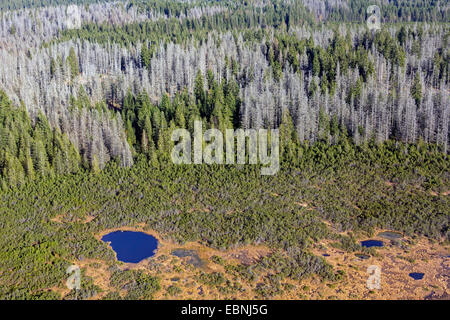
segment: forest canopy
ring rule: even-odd
[[[297,281],[314,276],[333,283],[345,277],[342,272],[311,252],[314,245],[323,240],[346,252],[376,253],[361,247],[355,238],[382,229],[394,229],[413,239],[420,236],[442,243],[449,242],[449,170],[448,147],[450,139],[449,24],[448,3],[435,0],[406,1],[276,0],[181,1],[9,0],[0,3],[0,227],[0,299],[94,298],[100,290],[88,276],[80,293],[60,294],[66,267],[75,261],[98,260],[108,263],[111,289],[106,298],[151,299],[162,287],[159,277],[141,271],[120,269],[110,248],[95,237],[103,230],[143,225],[175,243],[195,242],[222,251],[243,246],[265,244],[273,253],[250,266],[228,265],[216,257],[213,262],[222,265],[226,273],[197,273],[194,279],[203,285],[220,288],[223,293],[232,296],[239,291],[238,281],[249,283],[257,297],[269,298],[290,287],[279,279]],[[276,176],[260,176],[260,165],[175,165],[171,163],[172,133],[176,127],[194,131],[194,121],[202,121],[203,129],[279,129],[281,170]],[[376,3],[381,11],[380,31],[367,29],[367,6]],[[174,283],[167,292],[175,296],[181,291]],[[76,4],[76,10],[69,12],[67,5]],[[265,279],[261,285],[255,284],[258,277]],[[81,24],[71,23],[74,14]],[[233,285],[227,277],[237,278]]]

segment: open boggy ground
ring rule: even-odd
[[[356,257],[354,252],[347,252],[334,246],[329,240],[314,244],[311,250],[316,256],[322,256],[337,271],[344,275],[338,282],[325,282],[316,275],[302,280],[282,279],[280,283],[283,290],[270,297],[272,299],[448,299],[450,284],[450,249],[448,244],[429,241],[425,238],[403,238],[398,244],[376,236],[371,238],[384,241],[385,246],[371,250],[368,260]],[[112,265],[116,265],[122,270],[138,270],[150,275],[158,277],[161,288],[154,294],[153,299],[252,299],[261,298],[256,289],[264,284],[264,278],[274,272],[261,272],[256,279],[250,280],[228,271],[230,265],[239,265],[248,266],[255,265],[262,259],[275,251],[264,245],[250,245],[228,250],[217,250],[196,242],[188,242],[182,245],[165,239],[155,231],[146,229],[144,224],[134,227],[128,227],[105,230],[94,237],[99,241],[104,234],[117,230],[142,231],[157,237],[159,242],[158,249],[155,255],[136,264],[87,259],[82,261],[74,261],[100,290],[89,299],[102,299],[109,293],[116,292],[123,298],[127,291],[123,288],[115,288],[110,282]],[[367,268],[372,265],[379,266],[381,270],[381,288],[370,290],[367,286],[368,273]],[[180,258],[171,254],[174,249],[183,249],[193,251],[203,263],[197,267],[190,263],[189,257]],[[205,281],[205,275],[219,275],[223,280],[216,282]],[[424,273],[423,279],[415,280],[408,275],[412,272]],[[64,296],[69,292],[61,287],[52,289]]]

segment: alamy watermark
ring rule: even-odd
[[[81,286],[81,274],[80,267],[76,265],[72,265],[67,268],[66,273],[71,275],[67,278],[66,285],[70,290],[77,289],[75,290],[80,290]]]
[[[367,288],[371,290],[376,289],[381,289],[381,268],[377,265],[369,265],[367,269],[367,274],[369,274],[369,276],[366,283],[367,284]]]
[[[171,136],[172,141],[177,142],[172,151],[171,157],[174,164],[199,164],[203,163],[210,164],[246,164],[248,159],[248,164],[262,164],[261,175],[275,175],[279,170],[279,134],[278,129],[267,130],[265,129],[226,129],[225,136],[225,157],[224,154],[224,135],[219,129],[212,129],[206,130],[203,135],[202,125],[202,121],[195,121],[194,126],[193,149],[193,158],[192,155],[192,141],[190,132],[186,129],[174,129]],[[270,138],[270,149],[268,144]]]
[[[67,7],[66,16],[67,14],[66,23],[66,28],[69,29],[77,29],[81,28],[81,14],[79,9],[78,6],[74,5],[70,5]]]
[[[380,9],[377,5],[372,5],[367,8],[367,14],[370,15],[367,19],[367,25],[370,31],[371,30],[380,30],[381,28],[380,22],[381,18]]]

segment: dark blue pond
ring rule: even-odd
[[[137,263],[144,259],[154,255],[158,246],[158,242],[156,238],[143,232],[123,231],[114,231],[102,237],[102,241],[106,242],[110,242],[112,249],[116,252],[118,260],[127,263]]]
[[[364,247],[382,247],[383,245],[383,241],[375,240],[368,240],[364,241],[361,241],[361,245]]]
[[[409,276],[413,278],[415,280],[420,280],[424,277],[424,273],[410,273]]]

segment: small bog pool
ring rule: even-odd
[[[356,257],[363,260],[366,260],[370,258],[370,256],[366,254],[358,253],[354,255],[356,256]]]
[[[179,248],[181,249],[176,249],[171,252],[171,254],[177,257],[182,258],[187,258],[186,261],[187,263],[199,268],[203,266],[204,265],[204,261],[200,258],[197,252],[198,251],[192,250],[183,249]]]
[[[410,273],[409,276],[415,280],[419,280],[423,279],[424,275],[424,273],[419,273],[413,272],[415,273]]]
[[[110,242],[112,249],[116,252],[117,258],[120,261],[128,263],[137,263],[145,259],[154,255],[158,246],[158,240],[154,237],[148,234],[142,232],[126,231],[115,231],[103,236],[101,240],[105,242]]]
[[[404,236],[401,233],[392,231],[384,231],[386,232],[382,232],[377,235],[378,237],[382,237],[387,239],[390,240],[398,240],[402,238]]]
[[[383,247],[383,241],[375,240],[365,240],[367,241],[362,241],[361,244],[364,247]]]

